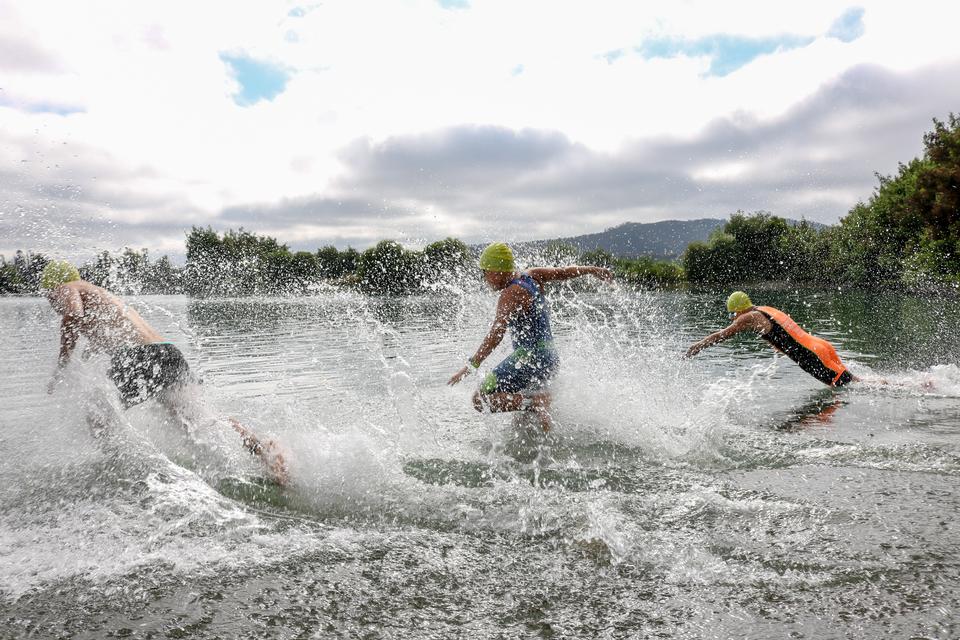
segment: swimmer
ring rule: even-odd
[[[691,346],[684,356],[690,358],[705,348],[725,340],[741,332],[752,331],[795,362],[805,371],[824,384],[837,388],[858,380],[843,364],[833,346],[825,340],[812,336],[799,327],[788,315],[772,307],[754,306],[747,294],[739,290],[730,295],[727,301],[727,308],[734,318],[728,327],[712,334]]]
[[[81,356],[85,360],[93,353],[108,353],[111,359],[108,373],[119,393],[124,410],[154,398],[189,432],[189,425],[182,415],[183,407],[179,405],[174,392],[190,382],[189,367],[181,351],[157,332],[132,308],[106,290],[81,279],[77,269],[66,261],[51,261],[43,270],[40,284],[54,310],[61,315],[60,348],[57,366],[47,388],[51,395],[63,380],[63,373],[81,337],[87,338],[87,345]],[[284,457],[272,441],[263,443],[235,420],[230,421],[240,435],[246,449],[259,457],[277,482],[284,485],[288,479]]]
[[[487,375],[473,396],[473,405],[477,411],[505,412],[532,410],[538,415],[544,433],[553,428],[549,412],[551,397],[546,385],[557,373],[559,362],[551,334],[549,305],[544,292],[545,283],[591,275],[605,281],[612,281],[613,273],[608,269],[594,266],[540,267],[521,272],[516,270],[514,257],[510,248],[504,243],[493,243],[482,252],[479,263],[486,283],[500,294],[493,326],[472,358],[447,383],[453,386],[478,367],[500,343],[509,327],[513,343],[513,352]]]

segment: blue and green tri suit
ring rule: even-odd
[[[553,345],[549,314],[549,304],[540,287],[529,274],[523,273],[509,284],[519,285],[529,293],[533,300],[531,307],[513,316],[508,323],[513,343],[514,352],[496,366],[481,383],[480,390],[483,394],[498,393],[515,393],[539,389],[556,374],[559,366],[559,359]]]

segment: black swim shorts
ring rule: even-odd
[[[151,343],[140,345],[128,345],[118,348],[111,357],[111,365],[108,373],[119,391],[124,407],[128,408],[152,398],[161,392],[171,387],[183,384],[188,380],[189,366],[179,349],[171,343]]]

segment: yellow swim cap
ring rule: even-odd
[[[727,308],[729,312],[734,313],[745,311],[754,305],[747,294],[741,291],[735,291],[727,298]]]
[[[79,270],[67,261],[59,260],[51,260],[45,267],[41,275],[40,282],[41,289],[52,290],[63,284],[81,279],[80,278]]]
[[[493,243],[486,247],[480,256],[479,265],[482,270],[498,272],[511,272],[515,270],[515,263],[513,254],[511,250],[506,244],[498,242],[499,243]]]

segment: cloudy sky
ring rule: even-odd
[[[0,254],[19,247],[86,260],[98,249],[128,245],[182,256],[184,233],[192,224],[269,233],[296,248],[366,246],[386,237],[414,245],[451,235],[470,241],[535,239],[597,231],[624,222],[725,216],[740,208],[833,223],[874,188],[876,177],[919,154],[932,118],[960,111],[960,4],[938,0],[838,2],[704,1],[332,0],[317,2],[0,0]]]

